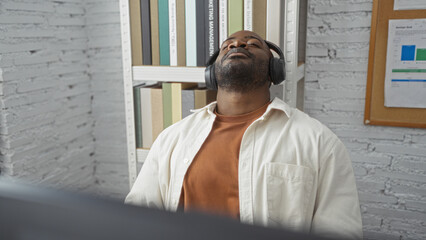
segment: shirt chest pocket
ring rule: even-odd
[[[292,228],[296,230],[303,230],[307,227],[309,227],[310,219],[307,219],[307,208],[311,198],[314,175],[314,171],[307,167],[295,165],[279,163],[268,163],[266,167],[267,193],[268,217],[268,226],[283,226],[288,228]]]

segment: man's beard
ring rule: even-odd
[[[220,63],[216,62],[215,65],[215,74],[217,81],[218,87],[226,91],[231,92],[248,92],[258,88],[264,85],[268,81],[268,73],[269,67],[268,63],[258,63],[253,55],[249,63],[238,62],[234,60],[224,66],[221,61]]]

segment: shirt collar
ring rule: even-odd
[[[283,112],[287,115],[288,118],[290,118],[292,113],[292,109],[290,106],[280,99],[276,97],[275,97],[271,103],[272,104],[269,104],[265,112],[262,116],[263,117],[265,116],[273,109],[279,110]],[[215,101],[199,109],[191,110],[191,112],[195,113],[203,111],[207,111],[208,114],[215,116],[214,111],[214,110],[216,107],[217,102]]]

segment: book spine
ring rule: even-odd
[[[244,30],[253,31],[253,18],[252,20],[253,14],[253,0],[244,0]]]
[[[163,106],[162,91],[161,87],[154,87],[156,88],[151,88],[151,95],[152,115],[152,133],[153,143],[163,129]]]
[[[142,41],[141,22],[140,1],[138,0],[130,0],[129,4],[130,14],[131,39],[132,57],[132,64],[133,66],[137,66],[142,65]]]
[[[160,61],[160,65],[170,65],[170,45],[169,40],[170,42],[169,35],[169,19],[168,0],[158,0],[158,7],[159,29],[159,39]]]
[[[177,36],[177,65],[180,66],[185,66],[186,64],[186,48],[185,50],[186,43],[185,36],[186,38],[185,21],[185,0],[176,0],[176,16],[177,22],[176,26],[177,32],[176,30]]]
[[[186,39],[185,37],[186,43],[186,65],[189,66],[196,66],[197,64],[197,48],[193,46],[197,46],[196,41],[196,0],[186,0],[185,3],[185,21]]]
[[[164,129],[172,125],[172,92],[171,83],[163,83],[162,86],[163,109],[163,127]]]
[[[169,14],[169,30],[170,56],[170,66],[177,66],[177,39],[176,24],[177,26],[176,17],[176,0],[168,0]]]
[[[171,96],[172,120],[172,124],[176,123],[177,122],[182,119],[182,100],[181,95],[182,87],[182,83],[171,83]]]
[[[205,106],[206,92],[208,90],[204,89],[195,89],[194,92],[194,108],[196,109],[203,108],[201,107]]]
[[[204,30],[205,26],[204,21],[204,1],[206,0],[200,0],[196,1],[196,36],[197,66],[201,67],[205,65],[205,35]]]
[[[134,118],[135,128],[135,132],[136,140],[135,138],[136,144],[136,148],[141,148],[142,146],[142,134],[141,115],[141,111],[140,92],[140,87],[138,86],[134,86],[133,88],[134,112]]]
[[[252,21],[253,31],[255,32],[261,37],[266,40],[266,18],[267,0],[256,0],[254,1],[253,2],[253,12],[252,16],[253,22]]]
[[[150,12],[150,0],[141,0],[141,28],[142,34],[143,64],[146,65],[152,65],[151,46],[151,33]]]
[[[228,13],[227,8],[228,4],[228,0],[219,0],[219,48],[223,42],[227,39],[228,33],[227,27],[228,25]]]
[[[152,61],[152,65],[159,66],[160,64],[159,42],[159,29],[158,8],[158,0],[150,0],[150,13],[151,33],[151,42],[152,48],[151,46]]]
[[[182,90],[182,118],[184,118],[190,115],[191,114],[190,110],[193,109],[194,109],[194,91],[193,89],[189,89],[187,90]]]
[[[141,111],[142,133],[142,147],[145,148],[150,148],[152,144],[152,119],[151,98],[151,89],[150,87],[146,87],[144,88],[140,88],[140,93]]]
[[[272,42],[279,46],[281,45],[280,42],[280,12],[280,8],[281,6],[280,1],[272,0],[268,0],[267,3],[267,12],[266,33],[266,38],[267,40]]]
[[[208,62],[210,58],[215,52],[218,48],[218,41],[219,43],[218,36],[218,0],[205,0],[205,26],[206,24],[205,30],[206,28],[205,35],[206,44],[205,53],[206,51],[205,58],[206,56],[205,63],[207,63]]]
[[[234,33],[235,32],[243,30],[243,0],[229,0],[228,3],[228,36]]]

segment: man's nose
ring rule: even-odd
[[[246,48],[247,44],[243,41],[236,39],[238,40],[235,40],[230,44],[228,46],[229,49],[231,49],[239,47]]]

